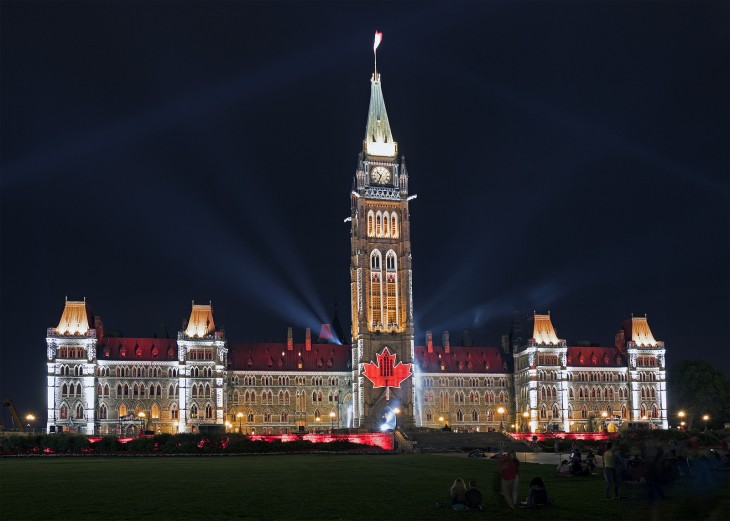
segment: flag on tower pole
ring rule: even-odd
[[[373,49],[374,53],[375,69],[375,81],[377,81],[377,48],[381,42],[382,40],[382,33],[376,30],[375,35]]]
[[[373,47],[374,53],[377,49],[382,40],[382,33],[377,31],[375,33],[374,45]]]

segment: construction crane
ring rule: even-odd
[[[3,401],[3,406],[8,408],[10,412],[12,421],[15,427],[21,432],[25,432],[25,428],[23,423],[20,419],[14,406],[11,400],[7,399]]]

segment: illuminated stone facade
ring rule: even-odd
[[[92,314],[86,302],[67,302],[58,326],[47,330],[47,424],[49,432],[69,429],[89,434],[137,434],[141,428],[156,432],[184,432],[222,428],[269,435],[342,427],[372,430],[392,426],[441,428],[448,423],[453,429],[594,430],[614,426],[614,418],[650,421],[660,427],[667,428],[665,349],[663,343],[654,340],[645,317],[628,320],[612,347],[570,346],[557,336],[549,315],[533,315],[531,339],[512,343],[511,348],[451,344],[448,333],[444,333],[439,347],[427,331],[425,346],[415,346],[413,299],[413,274],[410,227],[408,173],[393,136],[385,108],[379,73],[371,77],[371,97],[365,136],[351,191],[351,345],[342,345],[343,335],[337,319],[322,328],[316,343],[307,329],[303,342],[295,343],[290,328],[286,343],[229,344],[223,331],[215,327],[212,305],[192,305],[190,319],[175,338],[122,338],[106,333],[101,319]]]

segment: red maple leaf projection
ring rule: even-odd
[[[400,384],[412,375],[411,368],[412,364],[404,364],[401,362],[395,365],[396,354],[391,354],[386,346],[380,355],[376,353],[377,363],[371,362],[364,364],[363,376],[370,380],[375,388],[382,387],[391,387],[400,388]]]

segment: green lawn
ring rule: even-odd
[[[553,478],[553,466],[526,464],[521,465],[520,499],[524,499],[530,477],[542,475],[556,504],[542,509],[509,511],[491,491],[491,481],[496,468],[495,461],[444,455],[395,455],[373,456],[323,455],[274,455],[270,456],[76,458],[12,458],[0,460],[0,518],[4,520],[50,519],[192,519],[219,520],[238,519],[347,520],[490,519],[570,520],[579,519],[623,520],[678,519],[730,519],[728,482],[719,487],[719,494],[698,495],[678,486],[654,513],[643,499],[614,502],[603,502],[603,477]],[[487,513],[436,509],[436,501],[447,501],[447,489],[456,477],[477,480],[486,497]]]

